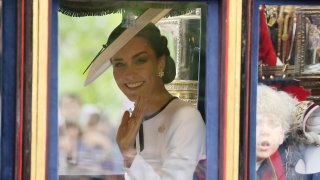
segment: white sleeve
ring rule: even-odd
[[[165,140],[166,146],[164,154],[163,152],[164,160],[161,169],[161,171],[157,174],[151,166],[144,160],[142,156],[138,155],[137,154],[131,166],[127,171],[126,175],[126,179],[135,180],[193,180],[193,174],[199,160],[205,156],[205,127],[204,123],[200,114],[196,109],[190,107],[186,107],[181,109],[176,113],[171,121],[172,122],[169,126],[165,136]]]

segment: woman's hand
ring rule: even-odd
[[[127,111],[126,110],[123,116],[122,121],[118,129],[117,136],[116,140],[125,161],[125,165],[129,168],[136,154],[136,151],[134,145],[136,138],[138,132],[143,119],[145,107],[145,100],[142,98],[140,96],[135,104],[134,112],[133,110],[131,117],[129,112]]]

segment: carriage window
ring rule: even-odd
[[[135,15],[140,9],[129,11],[115,11],[98,16],[72,17],[63,9],[59,15],[59,142],[59,179],[67,180],[72,178],[93,179],[103,179],[107,178],[123,179],[125,163],[123,156],[116,141],[117,133],[124,111],[134,111],[134,103],[127,98],[125,93],[121,92],[121,85],[113,79],[117,72],[130,64],[123,59],[116,59],[112,64],[113,68],[109,68],[101,75],[87,86],[84,85],[88,72],[83,73],[92,60],[107,41],[110,34],[121,22],[126,27],[135,26],[135,22],[142,13]],[[201,37],[205,31],[201,29],[201,8],[205,7],[203,3],[187,4],[187,8],[165,16],[156,23],[156,27],[167,40],[171,58],[174,59],[176,75],[172,82],[164,86],[172,96],[190,103],[190,107],[197,108],[199,96],[204,96],[198,92],[198,73],[200,57],[206,57],[201,54]],[[150,142],[149,137],[141,136],[139,131],[135,147],[141,151],[141,158],[148,157],[150,143],[160,147],[163,142]],[[196,179],[205,176],[205,153],[198,157],[200,161],[191,175]],[[142,67],[146,60],[142,56],[138,58],[133,58],[133,65]],[[166,132],[167,125],[156,127],[156,133]],[[153,131],[146,128],[151,121],[144,120],[144,134]],[[127,84],[125,88],[136,88],[142,84],[135,83]],[[146,162],[159,167],[157,159],[153,162],[147,159]],[[141,143],[142,139],[144,143],[144,152]],[[161,152],[153,152],[150,154],[156,154]]]
[[[319,177],[320,170],[319,165],[320,160],[318,154],[320,150],[319,146],[320,142],[320,121],[319,94],[320,64],[320,6],[269,5],[260,5],[259,48],[259,83],[257,91],[256,144],[256,174],[258,179],[263,178],[280,178],[284,176],[288,179],[299,179]]]

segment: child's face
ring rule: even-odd
[[[256,153],[257,161],[260,161],[269,157],[274,153],[283,142],[284,138],[284,130],[280,121],[275,120],[271,120],[265,117],[259,118],[258,116],[257,120],[256,135]]]

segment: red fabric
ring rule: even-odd
[[[285,87],[284,86],[283,90],[292,95],[300,101],[302,101],[306,100],[306,99],[311,93],[311,92],[307,90],[300,86],[296,86],[290,85]]]
[[[277,178],[277,180],[286,180],[286,175],[284,170],[282,161],[279,151],[276,151],[275,153],[270,156],[270,160],[275,173]]]
[[[206,175],[206,159],[202,160],[199,161],[194,173],[193,180],[205,180],[206,178],[205,173]]]
[[[300,86],[294,85],[289,85],[281,87],[276,85],[273,87],[275,87],[279,90],[285,91],[286,92],[297,99],[298,101],[302,101],[306,100],[306,98],[312,93],[308,90],[307,90]]]
[[[276,53],[271,40],[267,25],[266,18],[264,12],[264,8],[261,8],[260,13],[260,19],[259,38],[259,60],[262,60],[262,63],[269,66],[275,66],[276,64],[277,58]]]
[[[271,180],[275,179],[275,176],[273,171],[269,169],[264,172],[262,177],[260,178],[263,180]]]

